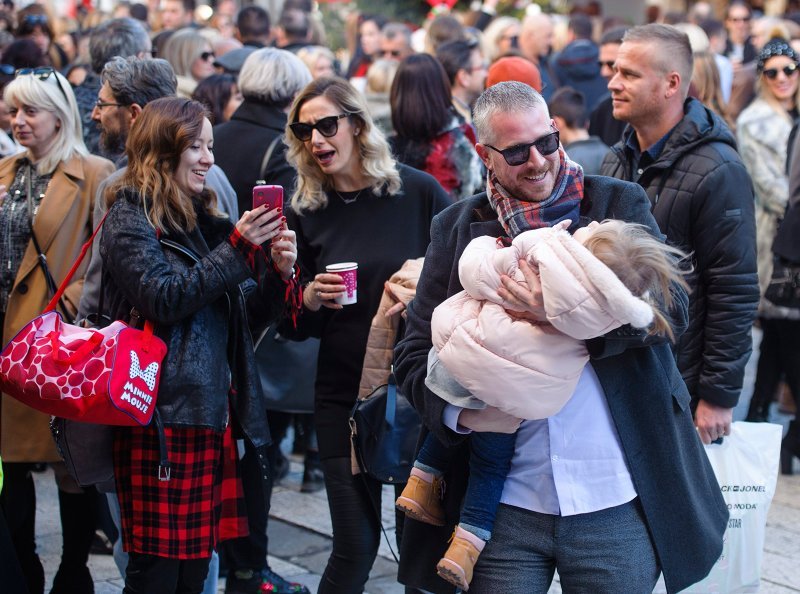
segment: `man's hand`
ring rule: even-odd
[[[506,311],[514,311],[518,319],[527,319],[531,321],[546,321],[546,317],[542,295],[541,283],[538,275],[525,259],[520,259],[518,263],[519,269],[523,274],[528,287],[523,286],[507,275],[501,275],[502,287],[498,289],[498,296],[507,304],[512,307]]]
[[[482,432],[490,432],[511,434],[516,432],[523,420],[503,412],[498,408],[487,406],[486,408],[478,410],[470,409],[465,409],[460,412],[458,419],[458,424],[473,431]]]
[[[703,443],[707,445],[716,440],[722,437],[730,434],[730,429],[732,421],[732,409],[718,406],[701,399],[698,403],[695,413],[695,424],[700,438]]]

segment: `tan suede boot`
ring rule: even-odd
[[[441,504],[441,500],[444,490],[444,480],[439,477],[433,478],[433,482],[428,482],[420,477],[412,474],[406,486],[396,501],[396,507],[413,519],[436,526],[443,526],[445,522],[444,511]]]
[[[437,565],[437,572],[440,577],[464,591],[468,591],[473,575],[473,570],[481,551],[473,544],[466,539],[457,536],[457,530],[451,538],[450,545],[444,556]]]

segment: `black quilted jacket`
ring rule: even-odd
[[[759,299],[756,265],[754,194],[751,180],[737,152],[734,136],[722,120],[698,101],[690,98],[684,105],[685,116],[673,131],[658,159],[639,173],[633,172],[624,146],[625,140],[633,131],[629,125],[622,139],[604,159],[601,173],[615,178],[639,182],[649,196],[654,217],[670,243],[691,254],[694,270],[688,279],[690,286],[689,327],[675,347],[680,370],[692,396],[725,407],[735,407],[741,390],[745,367],[751,352],[750,331]]]

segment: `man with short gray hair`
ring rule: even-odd
[[[484,91],[475,104],[472,118],[478,134],[477,152],[488,170],[487,191],[460,201],[433,218],[430,242],[414,300],[408,305],[405,335],[395,350],[395,373],[400,391],[412,401],[427,428],[446,446],[461,446],[471,431],[516,433],[514,455],[502,486],[492,534],[479,557],[477,544],[456,535],[452,541],[460,550],[470,594],[546,592],[557,569],[564,592],[651,592],[662,570],[669,591],[678,591],[703,578],[720,556],[728,512],[687,408],[689,398],[667,341],[626,326],[585,343],[590,358],[568,403],[553,417],[523,422],[491,407],[480,410],[460,409],[435,396],[425,385],[431,341],[431,317],[438,304],[462,290],[457,269],[465,247],[476,237],[491,236],[505,243],[526,231],[570,220],[570,233],[595,221],[618,219],[643,225],[654,235],[661,236],[643,190],[634,184],[599,176],[588,176],[566,156],[543,97],[526,84],[503,81]],[[437,593],[452,592],[433,570],[446,548],[454,526],[437,527],[405,518],[398,579],[406,585]],[[525,283],[504,275],[498,295],[510,308],[515,319],[545,324],[540,282],[528,262],[518,261]],[[459,447],[445,480],[444,515],[451,522],[459,517],[469,448]],[[686,327],[687,295],[676,286],[668,314],[676,336]],[[517,396],[525,399],[527,387],[520,384]]]
[[[390,60],[401,61],[406,57],[414,53],[412,46],[412,33],[408,26],[402,23],[396,22],[389,22],[381,29],[382,36],[380,53],[380,57]]]
[[[693,271],[686,277],[690,287],[690,325],[674,347],[679,368],[691,395],[697,430],[704,444],[728,435],[743,383],[745,367],[753,348],[750,333],[759,299],[756,259],[754,196],[752,182],[738,154],[734,136],[722,119],[699,101],[688,97],[694,59],[688,37],[673,26],[653,24],[628,29],[617,54],[614,75],[608,85],[613,99],[613,118],[629,123],[621,139],[607,155],[601,168],[602,174],[637,183],[646,190],[653,215],[669,242],[692,256]]]
[[[113,159],[113,155],[105,152],[100,145],[100,130],[98,124],[93,119],[92,114],[101,84],[100,75],[106,63],[113,58],[118,56],[125,57],[134,56],[142,58],[149,57],[152,46],[148,33],[140,22],[131,18],[125,17],[110,20],[97,26],[91,33],[89,44],[89,50],[92,70],[81,84],[74,89],[75,95],[82,121],[84,140],[89,152]]]

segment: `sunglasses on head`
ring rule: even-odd
[[[200,54],[200,58],[204,61],[208,61],[210,59],[214,59],[215,57],[215,53],[211,51],[205,51]]]
[[[786,77],[790,77],[795,74],[798,70],[798,64],[788,64],[781,69],[773,68],[763,70],[763,74],[767,79],[773,80],[777,78],[779,72],[782,71]]]
[[[16,73],[16,66],[9,64],[0,64],[0,74],[11,76]]]
[[[501,154],[509,166],[518,166],[527,162],[530,157],[530,148],[535,147],[538,152],[543,156],[547,156],[552,154],[558,150],[559,146],[559,132],[555,131],[532,142],[517,145],[501,150],[487,144],[487,147]]]
[[[343,118],[347,117],[350,113],[343,113],[339,115],[326,117],[319,120],[313,124],[298,122],[290,124],[290,128],[297,139],[303,142],[310,140],[315,129],[319,131],[324,137],[332,137],[336,135],[338,131],[338,121]]]
[[[15,77],[31,75],[41,81],[47,81],[52,75],[55,80],[59,89],[64,97],[67,98],[66,92],[61,84],[54,68],[50,67],[38,67],[34,68],[21,68],[16,70]]]

